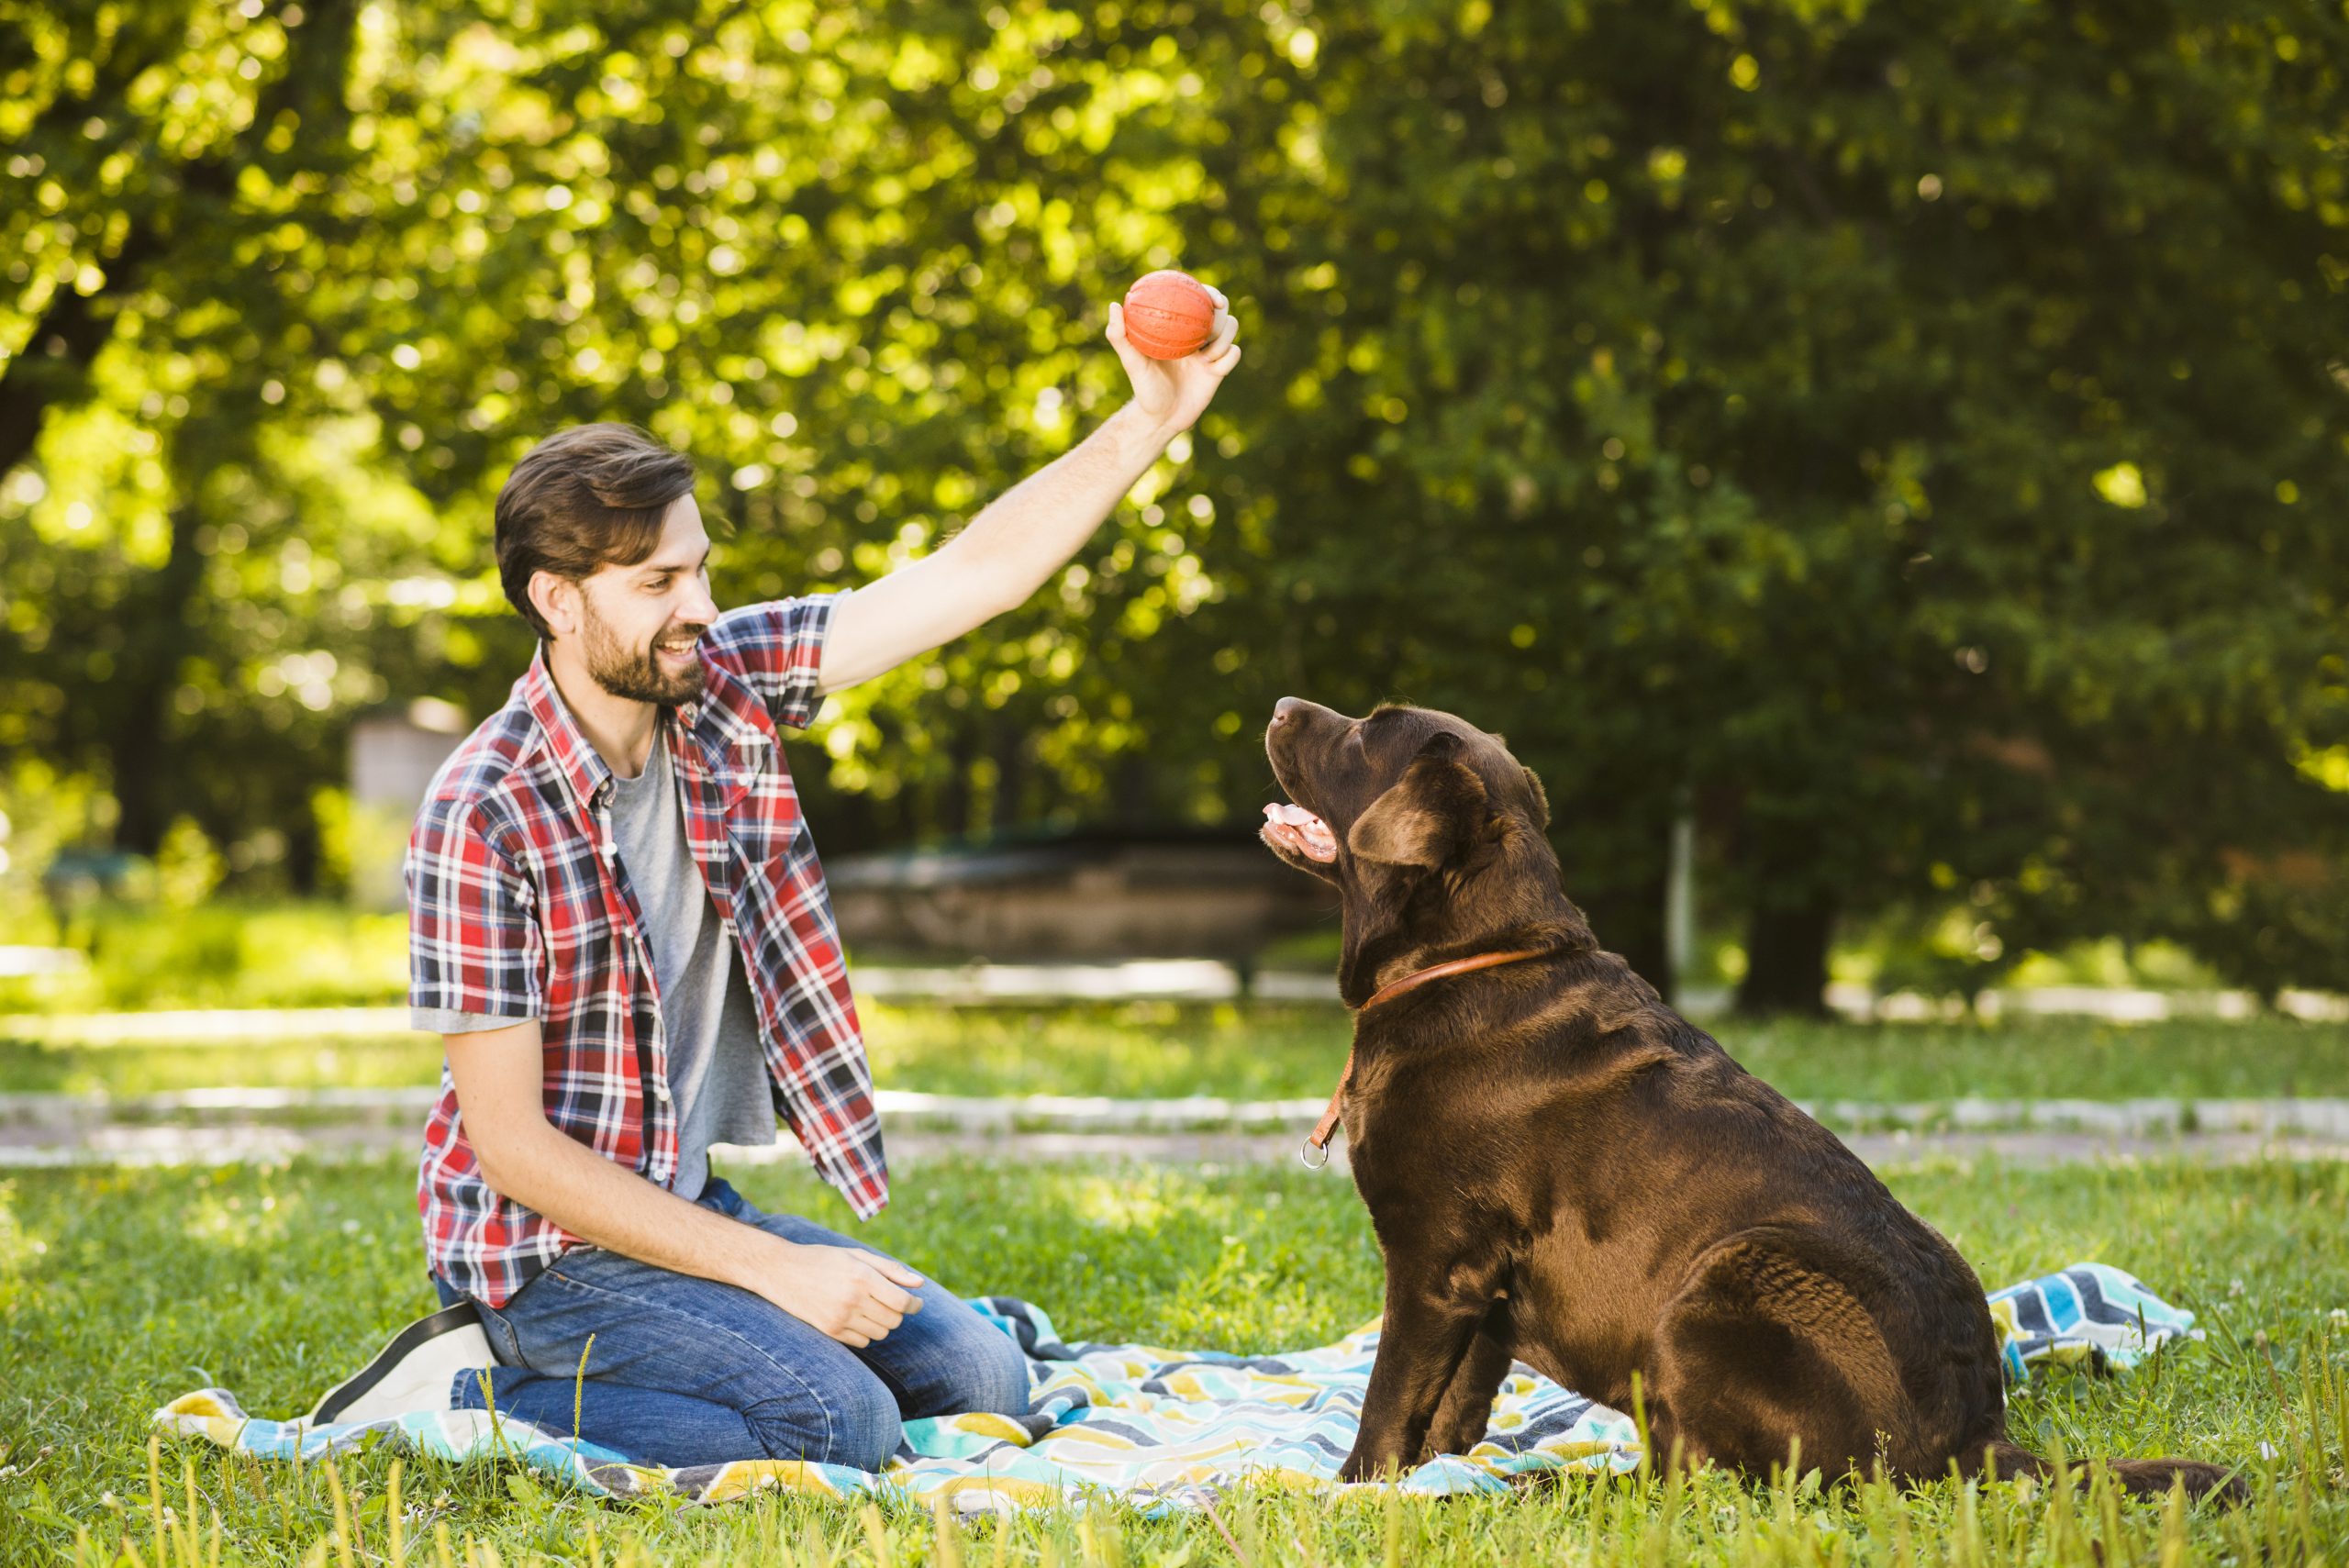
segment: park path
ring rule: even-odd
[[[2221,1163],[2265,1158],[2349,1159],[2349,1098],[2154,1100],[1972,1100],[1915,1103],[1816,1102],[1805,1106],[1875,1167],[1947,1160],[1991,1160],[2032,1164],[2182,1159]],[[414,1149],[436,1089],[298,1090],[224,1088],[115,1099],[101,1095],[0,1094],[0,1168],[97,1164],[172,1165],[373,1156]],[[904,1162],[961,1154],[1019,1162],[1086,1160],[1244,1165],[1291,1161],[1324,1105],[1319,1100],[1235,1101],[1204,1096],[1153,1100],[1074,1096],[974,1097],[882,1091],[876,1095],[893,1158]],[[800,1158],[789,1142],[774,1148],[730,1150],[724,1158],[745,1164]]]
[[[2271,1157],[2314,1160],[2349,1159],[2349,1100],[1965,1100],[1906,1104],[1835,1101],[1805,1106],[1872,1164],[1887,1167],[1927,1161],[1987,1159],[2032,1163],[2171,1159],[2229,1162]],[[436,1090],[217,1088],[129,1098],[52,1094],[0,1095],[0,1168],[95,1164],[173,1165],[373,1156],[413,1150]],[[1066,1096],[967,1097],[883,1091],[877,1095],[893,1157],[901,1162],[958,1154],[1013,1162],[1128,1160],[1237,1165],[1287,1162],[1323,1106],[1321,1100],[1120,1099]],[[1203,960],[1097,965],[992,965],[860,969],[859,991],[891,1002],[990,1006],[1017,1001],[1226,1000],[1240,994],[1239,975],[1227,965]],[[8,1018],[0,1020],[0,1037],[54,1046],[156,1043],[232,1050],[259,1040],[354,1039],[406,1033],[407,1013],[398,1006]],[[1989,997],[1987,1010],[2140,1019],[2187,1015],[2232,1017],[2252,1005],[2243,995],[2057,989]],[[1259,1000],[1335,1001],[1328,975],[1264,973],[1254,979]],[[1854,994],[1830,998],[1850,1016],[1908,1016],[1928,1010],[1924,999]],[[2310,1018],[2349,1018],[2349,997],[2295,994],[2281,1000],[2285,1010]],[[729,1151],[741,1163],[800,1158],[793,1144]],[[1727,996],[1685,997],[1697,1011]]]
[[[1263,970],[1244,979],[1235,967],[1216,960],[1186,959],[1062,964],[856,965],[852,973],[855,990],[863,997],[896,1004],[952,1006],[1151,1001],[1337,1004],[1337,983],[1330,973]],[[401,1006],[0,1016],[0,1037],[56,1045],[150,1042],[234,1044],[264,1040],[365,1038],[408,1032],[408,1014]],[[2174,991],[2082,986],[2044,986],[1987,991],[1976,1001],[1976,1016],[1986,1021],[2020,1018],[2085,1018],[2114,1022],[2146,1022],[2185,1018],[2232,1019],[2257,1016],[2264,1006],[2258,995],[2241,990]],[[1901,992],[1880,994],[1862,985],[1840,983],[1828,986],[1824,999],[1833,1011],[1856,1021],[1913,1021],[1963,1016],[1957,999]],[[2310,1021],[2349,1022],[2349,995],[2287,989],[2272,1000],[2277,1013]],[[0,975],[39,973],[44,953],[51,969],[81,961],[72,951],[0,947]],[[1728,988],[1692,986],[1675,995],[1675,1006],[1692,1018],[1708,1018],[1725,1013],[1731,999]]]

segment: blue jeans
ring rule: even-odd
[[[562,1436],[575,1437],[640,1463],[682,1466],[759,1458],[801,1459],[877,1472],[898,1449],[903,1419],[966,1412],[1028,1413],[1028,1360],[1014,1340],[933,1280],[918,1291],[922,1307],[881,1340],[852,1350],[748,1290],[654,1267],[606,1250],[582,1247],[535,1276],[500,1308],[478,1307],[497,1362],[488,1378],[495,1410]],[[801,1218],[761,1214],[722,1180],[711,1179],[699,1204],[796,1243],[858,1247],[857,1243]],[[456,1408],[490,1408],[478,1374],[466,1372],[453,1381]],[[584,1380],[578,1376],[583,1349],[590,1355]],[[461,1298],[440,1284],[444,1304]]]

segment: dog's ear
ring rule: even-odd
[[[1546,830],[1551,821],[1551,811],[1545,790],[1539,777],[1529,766],[1521,770],[1536,807],[1539,828]]]
[[[1398,781],[1375,800],[1348,831],[1347,845],[1359,860],[1431,869],[1447,863],[1469,840],[1486,816],[1487,795],[1482,779],[1458,758],[1462,743],[1454,735],[1441,732],[1426,742]]]

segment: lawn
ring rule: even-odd
[[[1797,1098],[1904,1101],[1988,1097],[2349,1095],[2349,1026],[2271,1018],[2116,1024],[2083,1019],[2012,1020],[1994,1025],[1718,1020],[1716,1035],[1747,1066]],[[961,1095],[1218,1095],[1241,1099],[1326,1096],[1345,1057],[1348,1017],[1335,1006],[1129,1004],[1042,1008],[907,1006],[868,1002],[863,1008],[876,1079],[883,1087]],[[0,1034],[0,1092],[102,1092],[120,1096],[205,1086],[364,1087],[430,1084],[441,1058],[437,1038],[409,1033],[336,1041],[273,1040],[207,1045],[90,1043],[78,1039],[72,1018],[27,1020],[13,1040]]]
[[[2339,1562],[2349,1528],[2349,1165],[2134,1165],[2031,1170],[1937,1163],[1891,1173],[1897,1193],[1951,1235],[1994,1285],[2088,1257],[2123,1265],[2203,1317],[2211,1335],[2122,1380],[2043,1375],[2015,1396],[2017,1434],[2044,1453],[2194,1455],[2250,1464],[2257,1499],[2243,1514],[2165,1509],[2062,1489],[1768,1489],[1709,1475],[1689,1485],[1568,1481],[1503,1498],[1424,1502],[1250,1488],[1223,1510],[1238,1554],[1210,1520],[1146,1520],[1106,1505],[945,1535],[921,1513],[785,1499],[688,1511],[559,1495],[498,1468],[406,1461],[398,1471],[408,1562],[431,1562],[440,1529],[460,1562],[822,1563],[1623,1562]],[[270,1414],[301,1407],[393,1324],[427,1307],[406,1159],[366,1164],[18,1173],[0,1189],[0,1562],[386,1562],[395,1457],[379,1450],[297,1473],[174,1441],[161,1450],[160,1490],[150,1495],[147,1413],[170,1395],[217,1382]],[[1022,1294],[1046,1306],[1067,1335],[1260,1351],[1328,1340],[1375,1313],[1380,1272],[1361,1207],[1344,1180],[1289,1170],[1030,1168],[943,1161],[902,1171],[896,1202],[870,1234],[961,1289]],[[846,1225],[843,1208],[802,1172],[761,1166],[734,1176],[754,1201]]]

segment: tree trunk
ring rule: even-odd
[[[989,831],[998,837],[1034,818],[1027,798],[1030,792],[1029,758],[1026,733],[1015,724],[1004,724],[994,737],[990,749],[997,773]]]
[[[1637,973],[1668,999],[1675,984],[1666,918],[1673,819],[1669,804],[1629,781],[1598,781],[1556,811],[1553,840],[1560,858],[1565,893],[1583,912],[1602,949],[1620,954]]]
[[[1737,989],[1735,1006],[1739,1013],[1752,1015],[1789,1013],[1822,1017],[1827,1011],[1824,992],[1828,977],[1828,958],[1835,911],[1832,898],[1825,894],[1807,895],[1791,901],[1770,898],[1767,884],[1749,913],[1747,934],[1748,968]]]
[[[193,542],[202,514],[194,494],[201,479],[183,470],[181,482],[191,493],[171,512],[171,552],[161,569],[127,595],[118,624],[121,631],[109,704],[111,717],[105,739],[119,816],[114,834],[117,849],[150,856],[155,854],[181,800],[173,789],[180,777],[173,764],[173,705],[183,661],[197,645],[186,619],[206,563]]]
[[[1665,864],[1660,863],[1628,881],[1603,889],[1587,898],[1576,898],[1601,946],[1622,956],[1634,972],[1667,998],[1672,993],[1675,978],[1672,973],[1665,917],[1667,877]]]
[[[1128,826],[1151,820],[1155,806],[1153,769],[1147,753],[1128,752],[1112,762],[1108,769],[1108,804],[1111,821]]]

